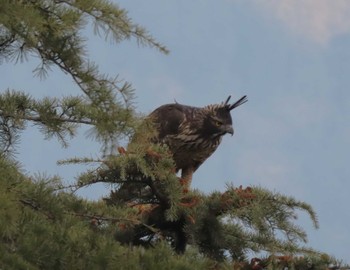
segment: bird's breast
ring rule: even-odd
[[[200,164],[204,162],[207,158],[213,154],[219,145],[221,141],[221,137],[213,138],[205,138],[195,134],[189,135],[179,134],[175,136],[167,136],[166,143],[169,147],[172,153],[177,167],[180,168],[190,165],[192,163]]]

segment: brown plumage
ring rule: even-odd
[[[234,133],[230,111],[246,102],[247,98],[244,96],[234,103],[229,105],[230,95],[226,101],[220,104],[209,105],[201,108],[183,105],[177,103],[164,105],[159,107],[149,115],[157,128],[158,134],[154,141],[160,143],[165,143],[169,148],[172,153],[176,166],[176,171],[181,170],[181,178],[189,186],[191,182],[193,174],[199,167],[217,148],[221,142],[223,136],[227,133],[232,135]]]

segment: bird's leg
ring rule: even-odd
[[[183,193],[186,194],[189,192],[193,174],[195,170],[194,168],[190,167],[191,168],[182,169],[180,181],[180,183],[183,187]],[[194,207],[198,204],[200,200],[196,195],[189,197],[188,198],[188,195],[182,198],[180,203],[179,204],[184,207],[190,207],[188,208]],[[195,219],[190,215],[188,217],[189,221],[193,224],[195,223]]]
[[[183,187],[184,187],[183,190],[184,193],[188,193],[191,183],[193,174],[193,170],[192,168],[188,168],[186,169],[182,169],[180,182]]]

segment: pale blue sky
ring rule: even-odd
[[[262,186],[310,203],[319,215],[320,230],[314,230],[304,215],[300,215],[300,224],[307,229],[309,236],[309,246],[329,253],[349,262],[350,252],[350,213],[348,209],[350,182],[350,75],[350,2],[346,0],[270,0],[172,1],[150,0],[119,0],[120,6],[127,9],[134,21],[146,27],[156,38],[170,49],[170,55],[166,56],[150,48],[138,47],[133,40],[116,45],[94,37],[90,39],[89,51],[92,59],[98,63],[102,71],[111,75],[119,74],[123,78],[132,83],[136,91],[136,103],[140,112],[148,113],[161,104],[173,102],[175,98],[180,103],[198,106],[221,102],[231,94],[235,100],[246,94],[250,101],[232,112],[236,135],[225,137],[217,152],[194,174],[193,187],[206,192],[224,189],[226,183]],[[99,155],[97,145],[82,137],[72,140],[70,149],[62,149],[54,140],[46,141],[35,129],[23,134],[18,156],[22,160],[24,168],[31,173],[46,170],[48,174],[59,174],[68,182],[83,168],[73,166],[57,167],[55,161],[67,157],[87,155],[95,157]],[[3,64],[0,68],[0,91],[9,88],[28,91],[35,96],[51,95],[56,96],[79,93],[69,77],[53,71],[45,82],[33,77],[31,72],[35,65],[35,59],[25,64]],[[99,186],[84,190],[81,194],[90,198],[98,198],[108,191],[107,187]]]

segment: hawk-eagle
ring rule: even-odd
[[[218,147],[223,137],[226,133],[233,135],[234,131],[230,111],[246,102],[247,98],[244,96],[234,103],[229,105],[230,95],[226,101],[219,104],[214,104],[208,105],[202,108],[184,105],[176,103],[163,105],[153,111],[150,116],[158,132],[154,142],[159,143],[164,143],[169,147],[176,165],[176,172],[181,171],[181,179],[189,188],[193,174],[199,167]]]

